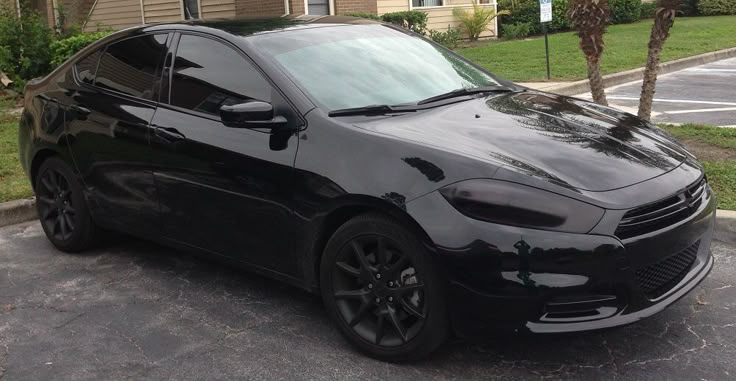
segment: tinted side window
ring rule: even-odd
[[[183,35],[179,43],[173,69],[170,101],[172,105],[209,114],[219,115],[220,106],[242,103],[250,100],[271,101],[271,86],[258,71],[241,55],[233,49],[217,41],[199,36]]]
[[[159,84],[156,75],[159,64],[166,50],[166,34],[140,36],[109,45],[101,59],[95,81],[96,86],[106,88],[137,97],[151,100],[154,84]]]
[[[78,61],[75,65],[75,69],[78,77],[85,83],[92,84],[94,81],[95,74],[100,57],[103,51],[99,50]]]

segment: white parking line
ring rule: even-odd
[[[732,111],[736,111],[736,107],[729,107],[727,108],[718,108],[702,109],[684,110],[668,111],[662,112],[665,114],[677,114],[696,113],[711,112]]]
[[[656,98],[652,101],[656,102],[671,103],[681,103],[704,104],[722,105],[731,106],[736,106],[736,103],[732,102],[709,101],[691,100],[666,99],[656,99]],[[612,96],[607,96],[608,99],[625,100],[630,100],[639,101],[638,97],[613,96]]]

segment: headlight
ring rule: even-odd
[[[485,179],[472,179],[452,184],[440,189],[440,193],[459,211],[466,216],[483,221],[515,226],[576,233],[585,233],[591,230],[603,216],[604,209],[568,197],[531,187],[509,182]]]

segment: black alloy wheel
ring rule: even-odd
[[[422,245],[404,228],[388,218],[378,215],[367,215],[351,220],[338,230],[328,243],[322,265],[321,274],[323,299],[343,332],[358,348],[371,355],[382,359],[399,361],[421,357],[441,344],[446,334],[446,313],[444,305],[444,287]]]
[[[56,157],[51,157],[44,162],[38,172],[34,190],[36,195],[38,215],[43,229],[50,241],[60,250],[70,252],[76,252],[89,248],[93,243],[95,236],[95,226],[91,219],[82,194],[82,189],[71,169],[60,159]]]

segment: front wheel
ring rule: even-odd
[[[448,329],[444,282],[427,250],[412,232],[389,218],[374,214],[357,216],[339,228],[327,243],[321,262],[320,275],[322,296],[327,309],[345,337],[361,351],[375,358],[390,361],[412,360],[424,357],[437,348],[445,339]]]

